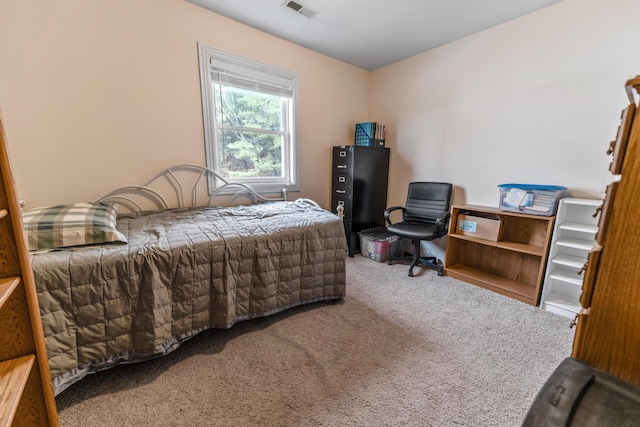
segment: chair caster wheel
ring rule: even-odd
[[[409,277],[413,277],[414,275],[412,271],[409,271],[408,275]]]

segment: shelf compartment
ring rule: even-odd
[[[574,205],[594,207],[595,208],[602,205],[603,200],[601,199],[595,199],[575,198],[565,198],[567,199],[562,199],[564,204],[567,205]]]
[[[465,239],[451,239],[447,244],[447,266],[458,264],[486,272],[486,273],[531,286],[535,288],[541,279],[540,265],[542,260],[540,256],[511,250],[497,245],[488,245],[483,242],[470,241]]]
[[[14,418],[18,410],[21,398],[35,363],[35,354],[25,356],[0,362],[0,390],[4,390],[0,396],[0,419],[7,423],[6,425],[11,425]]]
[[[563,237],[558,239],[555,243],[558,246],[560,246],[590,251],[593,247],[595,243],[593,240],[589,240],[579,239],[573,238]]]
[[[577,272],[560,268],[555,268],[549,275],[550,278],[581,287],[583,282],[583,277],[577,274]]]
[[[534,215],[503,211],[495,208],[473,205],[453,205],[451,211],[449,232],[445,258],[445,273],[453,277],[532,305],[537,305],[540,297],[542,284],[555,217]],[[500,219],[500,225],[498,233],[498,241],[487,240],[472,236],[457,234],[457,222],[460,215],[471,215],[496,217]]]
[[[27,299],[25,287],[20,277],[0,278],[0,343],[2,343],[2,350],[0,353],[0,360],[14,359],[35,352],[35,342],[29,314],[27,307]]]
[[[560,253],[553,257],[551,261],[555,264],[570,267],[579,270],[583,268],[586,262],[586,257],[579,257],[562,253]]]
[[[590,233],[595,234],[598,230],[597,225],[593,225],[581,223],[573,222],[566,222],[559,225],[558,228],[563,230],[574,231],[585,233]]]
[[[576,303],[571,297],[560,294],[555,292],[551,292],[549,296],[545,299],[543,308],[547,310],[564,316],[569,318],[573,318],[579,312],[580,308],[580,304]]]
[[[542,247],[528,244],[502,240],[497,242],[459,234],[450,234],[449,237],[468,241],[484,245],[512,251],[531,255],[540,257],[543,256],[544,250]]]
[[[531,304],[535,304],[536,294],[536,287],[532,285],[516,281],[481,270],[461,264],[454,264],[445,269],[446,274],[451,277],[468,282],[503,295]]]
[[[21,282],[21,277],[12,277],[8,278],[0,278],[0,309],[4,304],[11,296],[15,289]]]

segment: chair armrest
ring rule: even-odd
[[[447,227],[450,214],[449,212],[442,212],[437,218],[435,223],[438,235],[442,236],[448,232]]]
[[[400,206],[393,206],[386,209],[385,208],[384,214],[384,218],[387,224],[390,225],[392,224],[390,217],[391,212],[401,209],[403,211],[402,214],[404,219],[404,214],[405,208]]]

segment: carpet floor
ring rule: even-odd
[[[146,362],[121,366],[91,375],[56,397],[62,426],[477,426],[519,426],[537,392],[555,368],[571,351],[573,336],[568,319],[460,281],[416,268],[417,277],[407,277],[407,264],[388,265],[357,256],[347,260],[347,299],[335,304],[319,303],[292,309],[273,316],[239,323],[227,330],[207,330],[188,341],[172,354]]]

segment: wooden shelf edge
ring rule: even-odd
[[[0,309],[4,304],[8,300],[15,289],[21,282],[21,277],[10,277],[8,278],[0,278]]]
[[[481,287],[532,305],[537,305],[536,290],[535,286],[522,283],[459,264],[445,267],[445,274],[449,276]]]
[[[35,355],[29,355],[0,362],[0,389],[2,392],[0,395],[0,426],[11,426],[18,408],[20,400],[30,374],[35,362]]]
[[[499,208],[484,206],[476,205],[468,205],[453,205],[452,210],[454,209],[462,211],[463,210],[476,211],[495,214],[496,215],[510,216],[517,217],[533,219],[544,221],[555,221],[555,215],[538,215],[526,213],[509,211],[500,210]]]

